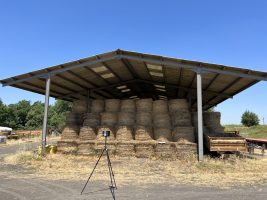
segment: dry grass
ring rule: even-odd
[[[170,185],[181,184],[189,184],[205,186],[226,187],[241,185],[267,184],[267,159],[258,160],[242,159],[224,160],[207,157],[206,158],[204,163],[198,163],[194,157],[189,157],[184,160],[168,161],[164,161],[152,159],[124,158],[112,157],[112,163],[117,182],[121,185],[127,185],[133,182],[143,185],[159,183],[166,183]],[[52,179],[56,180],[60,179],[73,180],[85,180],[93,168],[97,157],[87,157],[68,155],[63,155],[59,154],[49,155],[45,158],[41,158],[33,153],[31,152],[19,152],[16,154],[5,158],[4,161],[9,164],[20,165],[27,167],[34,168],[35,172],[34,176],[40,176],[47,179]],[[102,181],[108,179],[108,170],[105,157],[99,164],[93,179]]]
[[[35,136],[37,137],[26,138],[22,138],[15,140],[13,139],[9,140],[8,139],[6,144],[7,146],[14,145],[18,145],[22,144],[31,143],[40,142],[41,140],[41,136]],[[61,139],[60,136],[50,136],[48,137],[47,138],[48,143],[50,141],[56,141]]]

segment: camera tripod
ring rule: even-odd
[[[115,200],[115,188],[117,191],[117,187],[113,171],[111,161],[110,159],[108,150],[107,145],[107,137],[110,135],[103,132],[103,136],[105,137],[105,144],[104,149],[103,149],[101,154],[98,159],[90,175],[81,192],[81,196],[82,195],[85,189],[93,174],[98,165],[101,158],[104,154],[105,152],[107,157],[107,162],[109,171],[110,181],[111,183],[109,187],[113,200]]]

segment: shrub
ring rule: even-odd
[[[241,119],[241,123],[246,126],[248,127],[252,126],[259,125],[259,120],[258,116],[254,113],[247,110],[247,111],[244,112]]]

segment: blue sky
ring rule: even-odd
[[[120,0],[107,1],[94,0],[48,0],[44,1],[28,0],[0,0],[0,79],[5,78],[49,66],[117,49],[122,49],[202,61],[242,67],[263,71],[267,71],[267,11],[267,1],[231,0],[215,1],[209,0],[136,0],[132,1]],[[222,112],[222,120],[223,124],[239,123],[241,115],[246,109],[256,112],[262,120],[263,116],[267,122],[267,106],[266,81],[254,86],[220,105],[215,109]],[[43,96],[8,87],[0,87],[0,98],[7,104],[16,102],[22,99],[27,99],[32,101],[43,100]]]

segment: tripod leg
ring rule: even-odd
[[[114,174],[113,171],[111,161],[109,155],[108,150],[106,150],[107,157],[109,170],[110,174],[111,182],[112,186],[116,188],[114,189],[117,189],[117,187]]]
[[[85,189],[87,185],[95,170],[100,160],[103,155],[103,154],[105,151],[105,150],[104,148],[100,156],[99,157],[99,158],[96,163],[88,179],[81,192],[81,196],[82,194]]]
[[[113,199],[114,200],[115,200],[115,196],[114,187],[111,186],[110,189]]]

